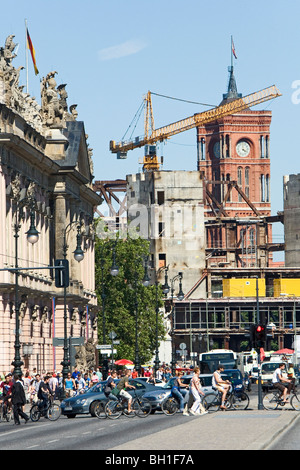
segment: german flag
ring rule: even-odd
[[[35,75],[38,75],[39,73],[39,72],[36,65],[35,54],[35,50],[32,43],[29,33],[28,28],[26,28],[27,36],[27,46],[31,53],[31,55],[34,67]]]

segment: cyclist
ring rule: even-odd
[[[273,387],[281,391],[282,393],[281,395],[283,398],[284,403],[286,403],[290,400],[287,397],[287,393],[289,396],[292,386],[293,386],[292,381],[288,379],[283,376],[283,370],[285,369],[285,365],[284,363],[280,363],[278,368],[274,371],[272,379]],[[287,386],[287,387],[283,384],[285,383],[289,384]]]
[[[224,410],[226,409],[225,404],[225,402],[226,396],[230,387],[230,381],[228,380],[223,380],[220,373],[224,372],[224,367],[220,364],[217,369],[213,374],[212,381],[212,387],[222,393],[222,400],[220,408]]]
[[[108,378],[105,386],[104,393],[107,398],[109,397],[113,389],[116,385],[114,381],[116,379],[117,375],[117,374],[116,370],[113,370]],[[116,399],[117,398],[113,395],[112,394],[110,398],[112,398]]]
[[[179,400],[180,406],[180,413],[184,413],[184,399],[186,395],[188,392],[188,390],[182,390],[182,388],[189,388],[189,384],[184,384],[181,380],[182,375],[183,377],[183,371],[178,371],[178,375],[175,379],[174,384],[171,390],[171,395],[178,400]]]
[[[3,405],[3,415],[5,418],[7,414],[7,410],[11,410],[12,408],[12,400],[11,402],[12,394],[12,389],[13,383],[11,378],[11,374],[7,374],[5,377],[5,381],[2,382],[0,386],[2,389],[3,393],[2,397]]]
[[[126,388],[135,389],[135,387],[134,386],[129,384],[129,377],[131,373],[129,369],[127,369],[124,376],[122,377],[117,385],[117,389],[120,391],[119,395],[124,398],[128,401],[128,413],[132,412],[131,408],[132,398],[130,394],[125,390]]]
[[[39,406],[42,413],[47,409],[48,402],[49,398],[52,394],[52,392],[49,385],[50,377],[51,376],[45,376],[43,382],[42,380],[38,391],[38,397],[41,401],[41,403]]]

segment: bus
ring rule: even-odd
[[[199,357],[200,367],[201,374],[210,373],[214,373],[214,372],[220,364],[226,369],[237,369],[237,355],[234,351],[225,349],[215,349],[204,353],[200,353]]]

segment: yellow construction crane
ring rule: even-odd
[[[197,127],[224,117],[241,111],[266,101],[276,98],[282,95],[274,85],[243,97],[238,98],[220,105],[207,111],[195,114],[187,118],[156,129],[154,127],[154,122],[151,95],[150,91],[147,93],[144,104],[145,108],[145,132],[143,137],[137,137],[133,140],[117,142],[110,140],[110,151],[117,154],[117,158],[126,158],[129,150],[145,146],[145,152],[143,164],[143,170],[148,171],[159,170],[160,164],[156,155],[156,142],[161,142],[178,133]]]

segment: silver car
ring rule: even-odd
[[[161,410],[161,403],[171,394],[171,390],[174,385],[175,377],[173,377],[161,387],[157,387],[157,390],[150,391],[145,393],[144,396],[146,398],[151,402],[152,408],[152,413],[158,410]],[[214,392],[212,385],[212,374],[200,374],[199,376],[202,387],[202,391],[206,394]],[[193,376],[194,375],[185,375],[181,377],[181,381],[185,384],[189,384]],[[188,402],[188,393],[185,398],[185,402]]]

